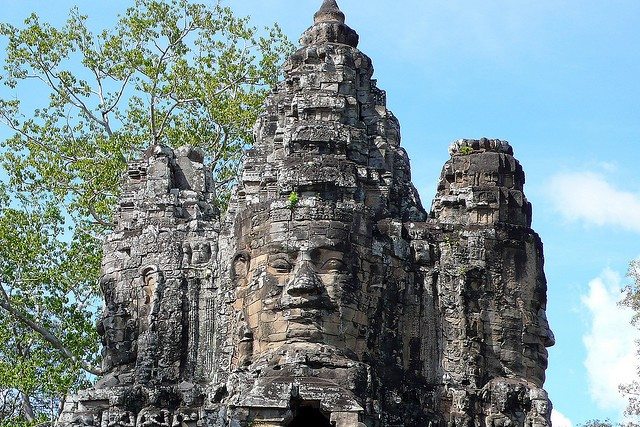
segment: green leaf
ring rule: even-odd
[[[100,299],[98,281],[102,238],[107,233],[120,191],[119,184],[128,160],[138,156],[144,147],[160,143],[175,147],[187,144],[204,149],[220,189],[219,203],[223,206],[236,178],[244,149],[252,143],[251,129],[266,94],[278,78],[278,66],[293,48],[277,26],[259,31],[222,4],[209,5],[183,0],[136,0],[133,6],[123,12],[116,23],[103,30],[94,31],[77,8],[72,9],[64,26],[54,27],[33,14],[20,26],[0,23],[0,37],[7,43],[2,84],[13,91],[28,86],[44,95],[31,112],[15,99],[0,99],[0,122],[12,129],[15,135],[0,143],[0,166],[7,172],[8,182],[0,187],[0,279],[12,306],[26,317],[51,331],[79,358],[98,364],[98,341],[94,326]],[[16,399],[26,396],[41,420],[56,417],[50,410],[63,395],[84,385],[91,378],[17,318],[0,308],[0,387]],[[12,413],[0,414],[0,426],[27,426],[20,404]]]

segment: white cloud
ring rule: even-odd
[[[553,427],[573,427],[573,424],[570,419],[555,409],[553,409],[551,415],[551,419]]]
[[[567,219],[573,221],[581,221],[587,224],[602,226],[614,226],[640,233],[640,194],[633,193],[615,188],[601,175],[590,172],[580,172],[576,173],[564,173],[556,175],[550,181],[550,197],[555,209]]]
[[[619,167],[617,163],[616,162],[612,162],[602,161],[597,164],[597,166],[601,168],[603,171],[611,173],[616,171]]]
[[[601,275],[590,282],[588,295],[582,295],[582,302],[587,309],[591,319],[591,327],[588,333],[582,338],[587,351],[587,356],[584,363],[588,373],[590,396],[601,409],[618,410],[621,414],[627,405],[627,401],[620,393],[618,389],[619,385],[628,383],[636,377],[636,346],[635,342],[640,336],[638,330],[630,324],[633,313],[630,309],[619,306],[618,302],[622,295],[622,284],[621,275],[607,268]]]

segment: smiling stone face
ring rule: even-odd
[[[244,321],[253,333],[255,355],[278,348],[285,343],[314,342],[348,350],[353,353],[362,353],[365,341],[359,332],[359,324],[367,323],[361,310],[364,302],[364,292],[356,274],[360,259],[350,241],[349,232],[335,233],[337,225],[346,231],[349,224],[332,221],[291,221],[288,231],[278,231],[277,223],[271,222],[261,227],[264,232],[258,232],[251,240],[255,246],[235,255],[233,270],[239,309],[243,312]],[[309,235],[308,240],[300,240],[295,237],[300,234]]]

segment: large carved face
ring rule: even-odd
[[[259,354],[287,343],[311,342],[331,345],[358,353],[362,352],[365,346],[364,335],[360,332],[367,323],[367,317],[363,311],[364,292],[357,275],[361,264],[359,255],[350,241],[350,224],[340,224],[334,221],[293,221],[264,224],[264,232],[254,234],[248,249],[236,255],[233,266],[238,300],[237,309],[242,310],[244,321],[253,334],[253,355]],[[335,229],[336,225],[341,225],[342,231]]]
[[[532,380],[538,385],[542,385],[548,361],[547,347],[554,345],[555,339],[549,325],[546,315],[546,295],[547,287],[543,269],[543,261],[541,249],[537,240],[531,239],[525,235],[520,238],[530,240],[523,243],[518,243],[517,247],[507,249],[503,254],[506,266],[497,280],[501,280],[506,283],[505,292],[505,298],[512,301],[512,308],[507,307],[502,310],[503,333],[502,360],[511,370]]]
[[[530,372],[526,372],[533,378],[540,378],[543,382],[544,378],[544,372],[548,364],[548,354],[547,347],[552,347],[555,343],[555,338],[550,328],[546,315],[546,282],[542,273],[537,276],[537,286],[532,286],[526,287],[521,299],[518,300],[518,305],[523,314],[522,339],[524,356],[534,362]]]

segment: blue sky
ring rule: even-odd
[[[617,394],[617,384],[635,376],[633,340],[639,336],[628,324],[629,314],[616,305],[629,261],[640,256],[640,177],[637,166],[640,150],[640,6],[639,0],[453,0],[425,1],[339,0],[348,22],[361,36],[360,48],[373,59],[379,86],[387,91],[389,107],[398,116],[403,130],[403,143],[412,160],[413,178],[426,207],[430,204],[449,143],[458,138],[492,137],[510,141],[527,174],[526,194],[534,207],[534,227],[544,240],[549,294],[548,316],[558,343],[551,351],[546,386],[559,414],[555,414],[556,426],[577,425],[591,418],[619,419],[625,401]],[[227,0],[227,4],[260,25],[278,21],[294,41],[309,26],[321,0]],[[31,10],[58,23],[74,3],[98,25],[107,25],[130,1],[60,0],[53,2],[0,0],[0,21],[19,23]],[[8,135],[6,129],[0,129],[0,138]],[[22,98],[33,94],[13,93]]]

